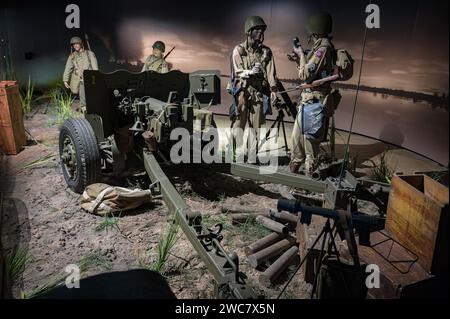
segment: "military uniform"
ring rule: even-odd
[[[165,73],[169,72],[169,66],[168,64],[163,57],[159,57],[153,54],[146,59],[146,60],[143,67],[142,72],[147,71],[154,71],[158,73]],[[165,43],[161,41],[157,40],[159,41],[155,41],[152,47],[155,51],[155,49],[159,50],[162,54],[165,52]]]
[[[248,122],[250,127],[257,129],[261,127],[265,122],[265,115],[270,112],[270,93],[277,91],[277,78],[274,60],[272,52],[270,48],[262,44],[259,45],[255,48],[251,48],[248,39],[235,47],[232,53],[231,60],[232,78],[234,79],[233,90],[239,92],[235,95],[236,101],[236,115],[232,123],[232,128],[238,128],[244,131]],[[233,135],[236,139],[236,146],[242,146],[242,136],[233,131]],[[250,74],[255,65],[259,65],[261,72],[257,74]],[[257,145],[256,140],[252,139],[250,147],[254,150]],[[248,33],[252,25],[248,26],[246,22],[246,33]],[[265,26],[261,18],[261,23]],[[249,19],[256,18],[251,16]],[[231,87],[227,88],[231,91]]]
[[[65,83],[69,83],[70,89],[73,94],[79,94],[81,107],[86,107],[85,93],[84,89],[83,72],[85,70],[98,70],[98,66],[96,56],[92,51],[82,49],[79,51],[75,51],[71,53],[67,60],[63,76],[63,80]],[[81,38],[79,41],[81,42]]]
[[[299,104],[298,114],[295,122],[291,139],[292,145],[291,164],[297,165],[297,169],[301,164],[305,163],[305,169],[308,174],[312,172],[317,164],[317,157],[320,151],[320,143],[325,139],[326,129],[320,137],[313,139],[308,139],[302,133],[302,109],[306,104],[319,102],[325,106],[326,117],[332,117],[334,110],[333,96],[331,93],[331,83],[327,82],[319,86],[303,90],[301,94],[301,100]],[[309,83],[332,75],[335,68],[335,50],[333,45],[328,37],[324,36],[315,40],[312,48],[306,56],[306,59],[301,59],[297,67],[300,81],[304,83]]]
[[[271,49],[263,45],[254,50],[248,45],[247,40],[233,49],[232,59],[234,75],[238,75],[245,70],[250,70],[257,63],[261,63],[263,72],[259,75],[251,76],[247,79],[238,79],[236,85],[244,88],[239,95],[238,112],[239,115],[234,123],[233,127],[240,127],[244,129],[248,120],[251,127],[258,128],[265,123],[265,115],[263,111],[263,93],[268,94],[271,90],[276,90],[277,84],[277,80],[275,66]]]
[[[159,58],[153,55],[150,55],[146,60],[143,67],[142,72],[147,71],[154,71],[160,73],[165,73],[169,72],[169,67],[167,63],[163,58]]]

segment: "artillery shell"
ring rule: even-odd
[[[282,255],[268,268],[260,275],[259,279],[260,283],[267,287],[274,283],[277,278],[281,275],[283,271],[293,263],[295,259],[299,258],[298,253],[298,246],[293,246],[289,249]]]
[[[287,238],[289,239],[284,239],[247,257],[250,265],[254,268],[256,268],[263,263],[268,260],[283,253],[286,250],[290,248],[295,241],[295,239]]]
[[[288,227],[280,223],[263,216],[257,216],[256,219],[257,222],[266,228],[281,234],[287,234],[289,231]]]
[[[270,218],[274,219],[282,223],[288,223],[294,225],[292,226],[296,226],[298,222],[298,217],[292,214],[284,212],[279,212],[271,210],[270,209],[269,214]]]
[[[287,237],[286,236],[286,235],[273,232],[273,233],[270,234],[260,239],[255,242],[244,248],[244,253],[248,256],[261,250]]]

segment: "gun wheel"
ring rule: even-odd
[[[86,186],[101,181],[101,159],[97,140],[92,128],[88,121],[84,119],[68,119],[63,123],[59,137],[59,151],[64,178],[69,187],[74,191],[78,193],[82,193]]]

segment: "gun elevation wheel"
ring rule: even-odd
[[[61,129],[59,137],[59,150],[63,174],[66,182],[71,189],[78,193],[82,193],[86,186],[101,181],[101,160],[100,153],[96,137],[92,128],[88,121],[80,118],[81,119],[69,119],[64,122]]]

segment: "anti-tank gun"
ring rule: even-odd
[[[239,262],[236,253],[228,254],[221,245],[220,225],[212,230],[202,226],[202,216],[200,212],[191,211],[163,171],[160,165],[162,159],[166,161],[172,145],[177,142],[170,139],[171,132],[178,128],[184,129],[192,136],[195,130],[207,130],[214,125],[212,114],[207,108],[220,102],[220,88],[219,71],[200,71],[188,74],[177,71],[161,74],[150,71],[137,74],[122,71],[106,74],[96,71],[84,71],[87,108],[84,118],[66,120],[61,129],[60,136],[60,154],[64,177],[70,188],[77,192],[82,192],[87,185],[101,181],[103,173],[119,174],[129,167],[133,167],[138,159],[138,165],[143,166],[152,183],[152,191],[161,194],[170,212],[178,222],[181,228],[215,279],[217,296],[223,298],[250,298],[255,297],[252,289],[246,285],[245,276],[239,270]]]

